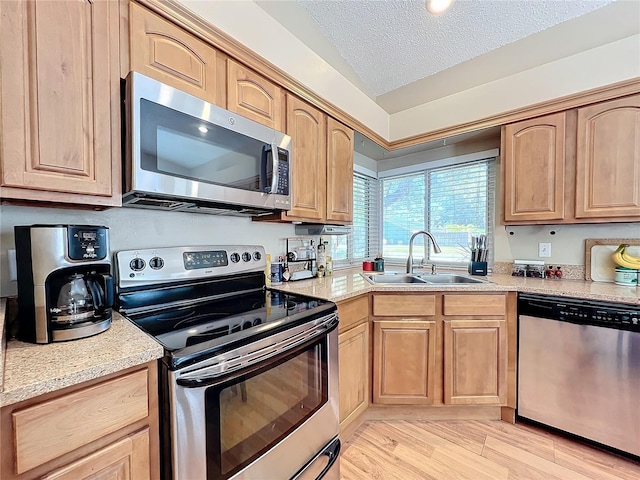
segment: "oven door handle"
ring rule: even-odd
[[[341,448],[341,442],[337,437],[321,452],[299,472],[293,476],[291,480],[318,480],[324,478],[327,473],[332,468],[339,456]],[[318,474],[317,472],[317,467],[314,467],[317,463],[324,459],[324,457],[328,457],[327,463]]]
[[[317,341],[319,337],[327,335],[338,326],[338,317],[334,316],[326,323],[321,324],[301,335],[292,337],[251,353],[240,359],[237,358],[185,374],[176,380],[177,385],[188,388],[199,388],[213,385],[229,380],[230,374],[245,375],[248,367],[257,368],[267,360],[272,361],[274,357],[291,354],[295,351],[300,350]]]

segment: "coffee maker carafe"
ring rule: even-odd
[[[19,338],[28,342],[45,343],[82,338],[100,333],[108,329],[111,323],[114,288],[109,255],[108,227],[99,226],[68,225],[15,226],[16,252],[18,270]]]

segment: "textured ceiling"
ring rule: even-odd
[[[424,1],[408,0],[361,1],[357,0],[296,0],[317,25],[326,38],[353,69],[374,96],[378,96],[476,57],[500,47],[610,4],[614,0],[557,0],[553,1],[535,0],[455,0],[450,10],[439,16],[433,16],[426,11]]]
[[[253,1],[390,114],[423,103],[639,33],[640,29],[640,0],[455,0],[450,10],[439,16],[432,16],[427,12],[422,0],[255,0]]]

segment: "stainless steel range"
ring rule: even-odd
[[[337,308],[333,302],[266,289],[264,273],[266,265],[264,249],[259,246],[198,246],[121,251],[116,254],[119,311],[164,346],[166,355],[160,362],[162,472],[165,479],[185,480],[318,478],[339,479],[337,327]]]

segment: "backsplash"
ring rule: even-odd
[[[565,266],[585,266],[585,240],[589,238],[640,238],[640,222],[630,223],[585,224],[577,225],[538,225],[512,226],[496,225],[494,245],[495,249],[494,256],[495,262],[506,262],[511,263],[514,259],[531,260],[542,260],[547,265],[561,265],[564,271]],[[551,257],[541,259],[538,255],[538,242],[551,242]]]
[[[285,251],[285,238],[295,234],[293,225],[264,222],[255,222],[248,218],[221,216],[176,212],[167,212],[129,208],[115,208],[103,211],[45,208],[5,205],[0,207],[1,224],[0,231],[0,297],[17,295],[17,286],[15,281],[9,281],[7,258],[7,250],[15,248],[13,226],[18,225],[45,224],[85,224],[104,225],[110,228],[111,251],[129,249],[184,245],[229,244],[254,244],[263,245],[268,253],[276,255]]]
[[[555,268],[560,265],[563,273],[562,279],[579,280],[585,280],[585,266],[583,265],[559,264],[555,265],[549,262],[545,266],[551,265]],[[512,271],[513,262],[495,262],[491,273],[511,275]]]

